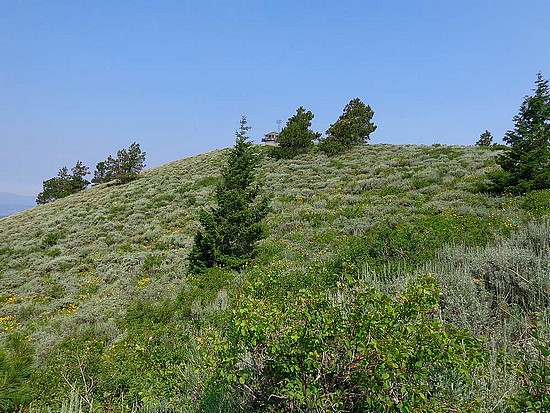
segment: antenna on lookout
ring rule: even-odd
[[[282,120],[277,120],[276,122],[278,126],[277,132],[281,132],[280,131]]]

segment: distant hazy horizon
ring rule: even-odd
[[[35,202],[35,196],[22,196],[17,194],[4,192],[0,192],[0,218],[19,212],[23,211],[32,207],[36,205]]]

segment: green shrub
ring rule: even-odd
[[[463,153],[455,147],[439,145],[435,144],[430,147],[426,148],[424,152],[430,157],[433,158],[445,157],[451,160],[459,158]]]
[[[150,255],[146,256],[143,262],[142,268],[145,275],[155,273],[157,273],[161,267],[165,259],[162,255],[158,255],[154,254],[155,255]]]
[[[525,196],[521,207],[537,218],[550,215],[550,189],[545,190],[535,191],[528,192]]]
[[[178,301],[180,305],[180,311],[187,316],[196,316],[211,312],[208,310],[218,310],[225,309],[226,303],[219,302],[220,294],[224,295],[223,291],[227,288],[230,281],[234,278],[234,274],[226,269],[218,267],[206,268],[203,272],[197,275],[192,274],[188,276],[187,282],[178,295]]]
[[[0,346],[0,412],[17,412],[24,408],[32,399],[30,380],[33,370],[32,366],[33,362],[34,351],[32,347],[24,337],[20,335],[10,335],[4,345]]]
[[[65,236],[65,233],[61,231],[51,231],[45,235],[42,243],[44,247],[51,247],[57,244],[57,242]]]
[[[214,384],[224,383],[232,389],[248,396],[253,411],[310,411],[320,412],[339,411],[362,412],[428,412],[458,409],[462,411],[475,411],[476,401],[468,396],[472,376],[484,362],[485,353],[480,343],[466,332],[443,325],[434,315],[437,310],[438,292],[432,277],[424,277],[414,284],[398,299],[394,300],[370,288],[358,285],[343,285],[333,294],[319,293],[306,290],[290,295],[282,303],[244,297],[227,321],[228,332],[227,341],[215,341],[217,367]]]
[[[468,245],[484,245],[490,238],[492,229],[490,229],[491,222],[476,216],[468,215],[460,215],[450,211],[446,211],[442,214],[429,214],[421,215],[397,222],[386,221],[372,227],[364,234],[349,237],[343,242],[333,261],[333,270],[337,273],[358,273],[366,262],[375,268],[380,268],[391,262],[405,262],[412,267],[434,258],[436,251],[446,243],[460,240]]]
[[[59,248],[54,248],[50,250],[48,250],[46,254],[50,257],[52,257],[52,258],[60,256],[62,252],[61,251]]]

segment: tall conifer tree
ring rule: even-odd
[[[250,128],[247,124],[246,117],[242,116],[240,123],[240,127],[236,134],[235,146],[230,150],[226,164],[223,168],[221,182],[217,185],[215,193],[216,206],[208,210],[202,210],[199,218],[202,228],[195,236],[193,248],[189,255],[190,271],[197,274],[208,268],[217,266],[240,270],[253,256],[256,242],[265,236],[265,229],[262,221],[268,212],[268,200],[264,197],[258,197],[260,188],[254,183],[255,177],[255,170],[259,162],[258,156],[247,134]]]
[[[496,161],[503,169],[490,175],[494,185],[493,189],[500,191],[508,191],[516,193],[522,193],[533,190],[550,188],[550,91],[547,79],[543,78],[541,73],[538,72],[534,96],[526,96],[517,114],[514,118],[514,129],[507,132],[503,140],[510,146]]]

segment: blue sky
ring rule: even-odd
[[[41,190],[42,181],[56,175],[61,166],[71,167],[80,159],[93,170],[96,163],[137,141],[147,153],[148,168],[217,148],[232,146],[240,115],[247,115],[254,141],[275,128],[278,118],[285,122],[300,105],[314,113],[313,129],[323,132],[337,119],[348,100],[358,97],[373,108],[378,129],[371,137],[371,143],[448,144],[473,144],[486,128],[499,140],[511,125],[525,94],[530,94],[538,71],[550,77],[550,1],[467,0],[439,1],[150,1],[4,1],[0,3],[0,191],[34,195]]]

